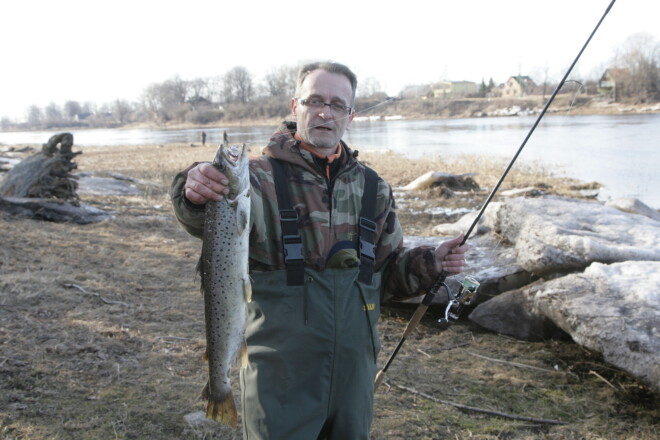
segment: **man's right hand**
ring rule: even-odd
[[[185,197],[191,202],[195,204],[204,204],[209,201],[221,201],[229,191],[227,187],[228,183],[226,176],[210,163],[199,163],[188,171],[184,189]]]

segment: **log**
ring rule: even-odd
[[[407,191],[418,190],[424,190],[438,186],[444,187],[454,191],[479,191],[480,189],[479,185],[474,181],[472,173],[457,175],[441,172],[429,171],[402,188],[400,188]]]
[[[15,215],[36,219],[57,222],[69,222],[79,224],[84,224],[95,223],[114,218],[112,215],[100,209],[83,204],[74,205],[65,201],[53,199],[36,198],[4,197],[0,196],[0,210]]]

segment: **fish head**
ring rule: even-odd
[[[229,146],[221,145],[217,151],[213,163],[226,177],[229,182],[228,187],[230,192],[227,196],[231,199],[245,190],[249,186],[248,153],[245,143],[241,146],[235,145]]]

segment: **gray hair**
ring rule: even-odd
[[[299,92],[306,77],[312,72],[319,69],[326,71],[330,73],[340,74],[346,77],[350,82],[352,89],[352,105],[355,100],[357,85],[357,76],[346,66],[339,63],[327,61],[328,62],[315,62],[304,65],[299,72],[296,87],[295,96],[300,98]]]

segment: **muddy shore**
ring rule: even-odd
[[[104,177],[117,173],[150,183],[136,185],[143,193],[137,196],[81,195],[82,202],[112,213],[115,219],[88,225],[47,222],[0,214],[0,439],[240,439],[240,433],[211,423],[188,423],[184,417],[205,407],[199,394],[205,382],[203,306],[195,271],[201,243],[179,228],[169,207],[168,186],[175,173],[195,160],[210,160],[215,148],[180,145],[90,148],[76,159],[80,170]],[[524,342],[489,333],[464,320],[447,328],[436,321],[442,311],[433,309],[407,343],[388,372],[388,382],[376,395],[372,439],[572,439],[653,440],[660,434],[659,398],[629,375],[605,363],[600,356],[569,341]],[[361,155],[395,187],[405,185],[428,170],[441,170],[454,173],[477,172],[480,186],[491,187],[501,173],[501,165],[476,159],[447,164],[435,160],[415,161],[389,155]],[[406,235],[429,236],[435,224],[453,220],[451,215],[429,213],[431,207],[474,208],[484,200],[485,192],[451,197],[432,189],[400,197],[400,216]],[[390,355],[414,309],[408,305],[386,304],[378,327],[383,343],[380,364]],[[525,169],[513,172],[502,189],[519,188],[543,183],[558,194],[578,197],[581,182],[554,178],[541,170]]]

